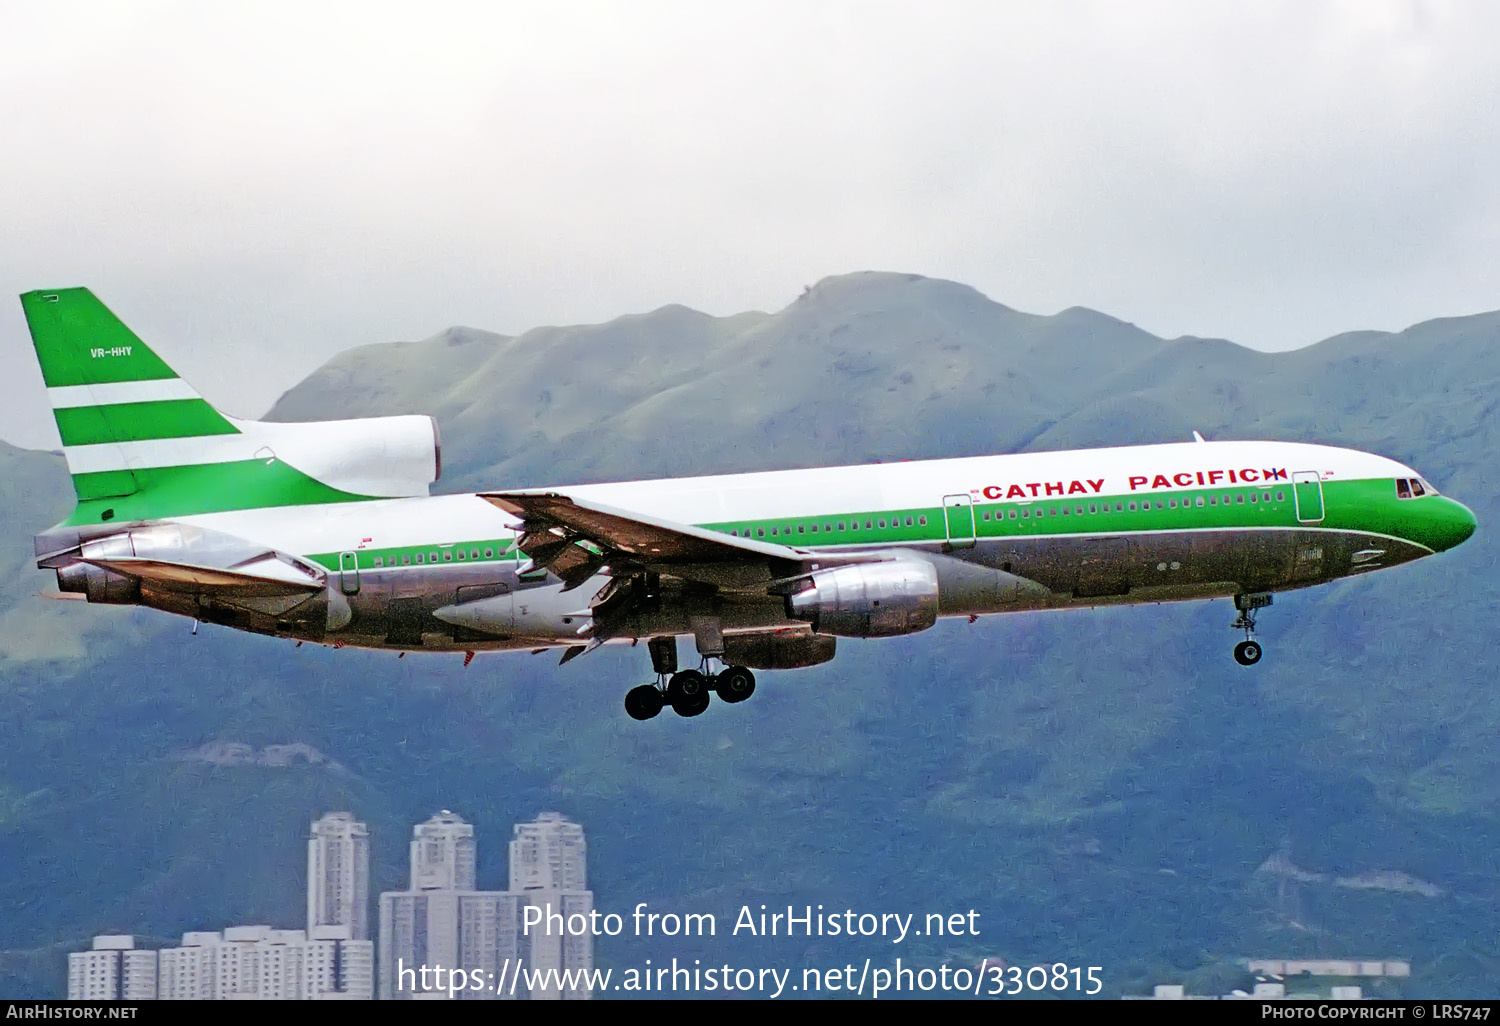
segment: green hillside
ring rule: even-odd
[[[1490,689],[1500,667],[1488,605],[1495,594],[1500,313],[1428,322],[1395,335],[1360,331],[1286,354],[1260,354],[1221,340],[1161,339],[1091,310],[1024,315],[953,282],[868,272],[825,280],[781,311],[716,318],[677,306],[587,327],[537,329],[511,338],[459,327],[422,342],[367,346],[341,355],[282,397],[275,420],[434,412],[444,436],[444,491],[1184,439],[1188,437],[1305,439],[1373,450],[1408,462],[1476,511],[1481,530],[1459,550],[1418,564],[1279,598],[1260,618],[1267,659],[1250,670],[1232,661],[1227,602],[989,618],[883,642],[841,642],[838,660],[813,670],[764,674],[754,701],[689,720],[628,721],[619,699],[650,670],[643,651],[605,649],[558,669],[555,656],[395,657],[254,638],[153,613],[36,599],[51,576],[30,568],[30,534],[62,516],[70,499],[60,457],[0,447],[0,690],[0,995],[51,996],[65,989],[63,951],[107,930],[161,938],[243,922],[300,923],[307,824],[326,809],[349,808],[372,825],[377,889],[403,886],[410,826],[445,807],[477,824],[481,886],[502,886],[509,825],[551,807],[584,823],[598,908],[733,912],[746,902],[925,913],[979,909],[977,942],[841,943],[828,940],[600,941],[598,963],[619,968],[666,956],[801,966],[877,958],[1101,964],[1111,993],[1197,972],[1238,956],[1405,957],[1415,964],[1405,994],[1500,994],[1500,816],[1500,704]],[[191,756],[210,740],[312,744],[338,767],[218,766]]]

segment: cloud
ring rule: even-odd
[[[5,5],[0,47],[0,239],[0,280],[15,291],[87,283],[206,392],[233,411],[253,416],[329,354],[362,342],[426,336],[457,322],[513,333],[538,324],[591,321],[678,301],[720,314],[784,305],[809,281],[872,267],[956,278],[1022,310],[1090,305],[1162,334],[1214,334],[1270,349],[1305,344],[1331,333],[1493,308],[1499,275],[1500,63],[1492,60],[1500,13],[1492,4],[1343,3],[781,4],[259,4],[249,7],[180,3]],[[18,401],[0,419],[0,435],[36,444],[50,434],[17,303],[0,306],[0,357]]]

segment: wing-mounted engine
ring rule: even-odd
[[[931,564],[914,558],[836,567],[812,573],[785,597],[787,616],[809,623],[817,633],[863,638],[897,636],[927,629],[937,621],[939,592],[937,571]]]

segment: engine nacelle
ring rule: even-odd
[[[76,562],[56,569],[58,587],[61,592],[83,594],[90,603],[116,604],[134,604],[140,601],[140,585],[137,579],[82,562]]]
[[[436,419],[421,415],[402,415],[371,418],[307,423],[238,422],[250,443],[259,446],[255,455],[269,462],[279,459],[330,486],[356,494],[384,497],[422,496],[441,475],[441,448]]]
[[[864,638],[903,635],[927,629],[937,621],[939,590],[936,570],[930,563],[914,560],[897,560],[845,566],[813,573],[802,588],[786,596],[787,616],[809,622],[818,633]]]
[[[757,669],[774,670],[804,668],[828,662],[834,658],[837,638],[831,636],[796,634],[757,633],[753,634],[727,635],[724,639],[724,659],[726,663]]]

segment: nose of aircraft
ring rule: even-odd
[[[1477,529],[1477,520],[1473,512],[1463,504],[1442,496],[1442,504],[1434,506],[1430,514],[1430,527],[1431,547],[1438,551],[1443,551],[1454,547],[1469,538]]]

